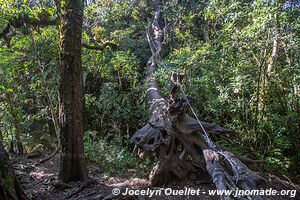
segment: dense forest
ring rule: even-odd
[[[98,0],[0,0],[0,199],[6,200],[39,199],[253,199],[298,199],[300,192],[300,1],[293,0]],[[271,195],[243,193],[211,195],[210,190],[252,190],[270,188],[285,192]],[[175,191],[187,188],[201,189],[201,194],[194,195],[173,193],[168,196],[166,187]],[[158,187],[166,193],[156,195],[142,194],[141,190],[151,189],[157,193]],[[132,189],[137,191],[133,194],[124,194]]]

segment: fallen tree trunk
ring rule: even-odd
[[[163,31],[162,24],[160,20],[160,2],[157,0],[156,10],[154,18],[148,29],[147,37],[152,54],[147,63],[147,75],[146,79],[147,99],[151,108],[151,115],[150,119],[146,125],[140,129],[132,136],[131,141],[135,145],[135,149],[139,156],[143,157],[149,154],[155,154],[157,157],[157,161],[151,172],[149,177],[151,185],[155,186],[164,184],[173,180],[182,180],[188,178],[192,178],[197,179],[210,176],[218,190],[242,189],[246,190],[251,189],[255,189],[265,184],[265,179],[249,169],[246,165],[242,163],[236,155],[217,146],[210,140],[210,136],[214,134],[231,134],[233,131],[219,127],[213,124],[198,121],[185,113],[185,107],[190,103],[184,98],[178,98],[177,93],[181,86],[183,75],[178,73],[173,73],[171,79],[171,91],[167,99],[160,94],[159,85],[154,74],[156,70],[163,37]],[[231,199],[231,196],[221,196],[221,199]],[[252,199],[262,199],[258,195]]]

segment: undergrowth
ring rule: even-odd
[[[151,170],[152,161],[149,159],[142,160],[135,156],[128,147],[121,146],[121,143],[116,140],[112,140],[109,142],[104,139],[98,139],[100,140],[94,139],[98,132],[85,132],[84,137],[85,155],[88,161],[96,164],[100,168],[103,175],[105,176],[109,176],[113,174],[119,173],[123,173],[127,171],[133,171],[136,173],[132,176],[139,175],[145,175],[150,168]]]

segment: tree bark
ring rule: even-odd
[[[0,126],[0,143],[4,142],[3,141],[3,136],[2,131]]]
[[[27,198],[24,193],[15,175],[12,167],[10,166],[8,154],[6,152],[2,143],[1,141],[0,144],[0,199],[3,200],[26,200]]]
[[[65,0],[60,2],[60,48],[61,72],[59,92],[60,100],[59,118],[61,135],[61,160],[59,174],[59,179],[64,182],[79,181],[84,181],[88,180],[88,176],[84,157],[83,136],[83,107],[82,102],[83,94],[82,71],[81,45],[82,31],[83,1],[79,0]]]
[[[272,75],[273,67],[275,61],[278,55],[279,47],[279,38],[280,28],[278,24],[276,24],[274,30],[275,28],[275,34],[273,40],[273,44],[272,55],[271,55],[269,63],[268,62],[267,73],[268,77],[270,77]]]

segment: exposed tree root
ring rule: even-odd
[[[90,179],[87,181],[83,182],[81,186],[74,191],[72,192],[67,196],[64,198],[66,199],[70,198],[79,193],[91,184],[95,183],[97,181]]]
[[[127,180],[123,182],[119,183],[111,184],[109,186],[118,188],[125,187],[148,187],[150,186],[150,182],[147,180],[138,178],[134,178],[134,179]]]
[[[60,148],[59,148],[55,150],[56,151],[52,153],[52,154],[47,157],[40,160],[33,164],[35,166],[37,166],[53,158],[53,156],[54,158],[56,154],[60,152]]]

